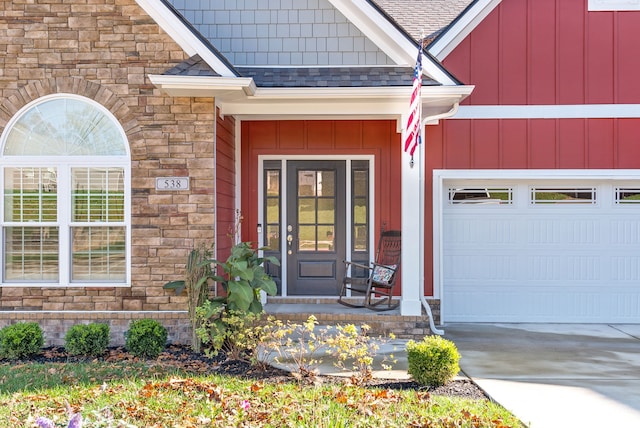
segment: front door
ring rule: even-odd
[[[340,284],[344,275],[344,265],[346,242],[345,209],[346,187],[346,161],[287,161],[287,200],[286,213],[287,223],[285,228],[287,247],[284,254],[287,259],[287,286],[289,295],[325,295],[336,296],[340,290]]]

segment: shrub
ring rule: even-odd
[[[96,323],[90,324],[78,324],[71,327],[67,332],[65,336],[65,348],[68,353],[72,355],[98,356],[105,353],[109,343],[110,329],[108,324]]]
[[[459,372],[459,362],[460,356],[454,343],[439,336],[429,336],[424,338],[422,342],[417,342],[410,340],[407,344],[408,372],[413,378],[417,382],[422,385],[431,386],[441,386],[452,380]]]
[[[42,330],[36,322],[20,322],[0,329],[0,357],[10,359],[16,359],[31,356],[39,352],[44,344],[44,338]]]
[[[125,333],[125,348],[134,355],[140,357],[153,358],[157,358],[163,350],[166,344],[167,338],[167,330],[158,321],[150,319],[141,319],[130,322],[129,330]]]
[[[225,310],[221,306],[214,310],[209,310],[210,301],[206,301],[197,311],[200,317],[200,327],[196,330],[205,353],[209,357],[218,355],[222,350],[228,359],[250,359],[261,339],[262,328],[259,322],[262,314],[249,312]],[[216,315],[216,311],[220,313],[216,316],[211,316],[212,313]]]

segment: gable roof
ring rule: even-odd
[[[395,62],[395,66],[345,67],[239,67],[232,63],[166,0],[135,0],[191,57],[161,75],[149,75],[151,82],[166,93],[177,96],[214,97],[222,113],[246,118],[267,117],[291,118],[308,117],[337,118],[396,118],[401,129],[401,119],[407,112],[407,102],[410,92],[418,42],[370,0],[324,0],[332,5],[351,23]],[[453,114],[459,103],[471,93],[474,87],[461,85],[433,56],[423,51],[423,118],[438,118]]]
[[[418,40],[423,36],[427,41],[431,41],[462,13],[474,0],[372,0],[376,5],[395,22],[411,35],[413,39]]]

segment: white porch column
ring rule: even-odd
[[[402,212],[401,216],[402,244],[401,270],[402,274],[402,296],[400,309],[403,316],[421,316],[421,306],[420,293],[423,293],[423,287],[424,270],[423,266],[424,242],[423,224],[424,212],[423,173],[424,142],[419,145],[414,154],[413,168],[409,165],[411,157],[400,148],[402,152],[401,171],[402,201],[401,206]]]

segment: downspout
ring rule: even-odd
[[[424,285],[423,290],[420,294],[420,300],[428,316],[430,329],[434,334],[441,335],[445,334],[444,330],[438,329],[435,325],[434,318],[429,303],[428,303],[424,294]],[[449,111],[424,118],[421,125],[421,130],[425,127],[427,122],[434,121],[450,117],[456,114],[460,104],[456,102]],[[421,198],[424,198],[424,173],[420,173],[420,192]],[[420,236],[424,237],[424,211],[421,217],[422,235]],[[421,260],[424,260],[424,243],[420,246],[421,256],[420,254]],[[424,210],[424,199],[421,202],[421,210]],[[424,272],[423,274],[423,286],[424,284]],[[425,158],[426,156],[426,149],[425,151]],[[426,140],[424,140],[426,146]],[[441,300],[442,302],[442,295]]]

